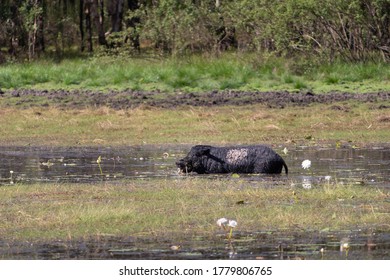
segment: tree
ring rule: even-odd
[[[111,0],[113,1],[109,1],[108,12],[109,17],[110,15],[111,21],[111,28],[110,32],[118,32],[122,31],[122,25],[124,9],[124,0]]]
[[[43,4],[42,0],[30,0],[23,2],[20,8],[20,12],[23,19],[23,23],[24,27],[28,34],[28,56],[30,60],[34,58],[40,52],[44,51],[44,46],[43,13]]]
[[[33,59],[46,51],[55,50],[57,55],[61,56],[65,49],[71,50],[73,46],[80,46],[80,51],[96,51],[95,45],[101,45],[107,53],[132,54],[134,49],[141,51],[141,42],[143,47],[148,47],[156,52],[165,52],[173,55],[198,52],[224,51],[237,48],[242,51],[261,52],[269,52],[282,56],[298,56],[314,55],[330,60],[337,58],[354,61],[382,58],[384,62],[390,60],[390,0],[284,0],[280,1],[262,0],[82,0],[0,0],[0,60],[5,61],[9,56]]]

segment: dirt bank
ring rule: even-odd
[[[332,92],[324,94],[315,94],[311,92],[290,93],[286,91],[270,92],[221,91],[215,91],[204,93],[184,93],[180,92],[170,93],[164,93],[157,91],[148,92],[131,90],[102,92],[90,90],[75,90],[71,91],[63,90],[42,90],[21,89],[7,91],[0,94],[0,106],[14,106],[22,108],[34,106],[54,106],[62,108],[80,108],[94,106],[106,106],[115,109],[122,109],[135,108],[141,106],[147,106],[165,108],[174,108],[180,106],[205,106],[238,105],[263,104],[273,108],[283,108],[287,106],[306,106],[313,103],[323,103],[328,104],[345,101],[354,100],[362,102],[369,102],[378,107],[383,109],[390,108],[390,91],[383,92],[356,94],[352,93]]]

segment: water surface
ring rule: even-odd
[[[54,148],[38,147],[0,147],[0,183],[6,184],[12,182],[61,182],[78,183],[95,182],[103,180],[112,181],[137,178],[155,178],[180,176],[175,165],[175,161],[184,156],[189,150],[191,146],[146,146],[113,148],[109,147],[58,147]],[[289,179],[298,183],[302,182],[304,186],[308,187],[326,179],[335,180],[342,183],[366,184],[371,186],[390,187],[390,145],[379,145],[374,147],[364,148],[346,147],[342,148],[328,147],[308,147],[300,146],[288,148],[287,154],[283,153],[284,146],[274,148],[285,160],[289,168]],[[311,168],[307,170],[302,169],[301,164],[304,159],[309,159],[312,163]],[[251,176],[249,178],[263,180],[265,176]],[[101,156],[100,170],[97,160]]]

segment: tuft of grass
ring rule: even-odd
[[[340,78],[335,75],[331,75],[333,74],[330,75],[325,78],[325,82],[328,84],[338,84],[340,82]]]
[[[307,89],[308,88],[307,84],[300,79],[297,79],[294,83],[294,88],[299,90],[303,89]]]

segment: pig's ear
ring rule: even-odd
[[[208,147],[201,147],[197,152],[197,156],[209,155],[210,153],[210,148]]]

